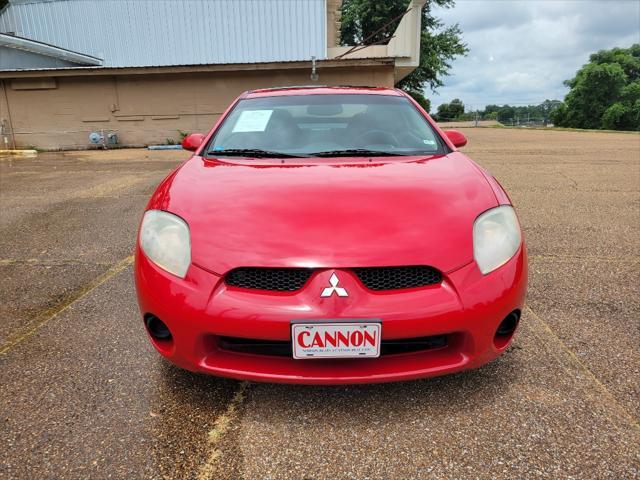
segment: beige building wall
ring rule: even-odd
[[[11,124],[10,120],[11,118],[10,111],[8,107],[5,84],[0,79],[0,149],[11,149],[15,147],[11,133]]]
[[[228,71],[190,72],[180,68],[173,72],[106,75],[97,71],[94,75],[43,77],[43,71],[26,78],[3,78],[0,99],[0,121],[13,127],[12,135],[5,129],[10,142],[14,136],[17,148],[31,146],[43,149],[66,149],[91,147],[88,136],[91,131],[116,132],[121,146],[138,146],[179,141],[179,132],[207,132],[233,99],[243,91],[266,87],[309,84],[309,66],[297,68],[251,69]],[[319,85],[364,85],[392,87],[394,83],[393,61],[366,65],[356,64],[319,69]]]
[[[327,47],[335,47],[340,45],[341,10],[342,6],[342,0],[327,0]]]

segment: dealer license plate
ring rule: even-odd
[[[293,358],[297,359],[378,357],[380,354],[381,322],[340,322],[338,323],[292,323]]]

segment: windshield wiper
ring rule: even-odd
[[[223,150],[211,150],[207,152],[207,155],[216,156],[243,157],[266,158],[295,158],[306,157],[309,155],[297,154],[290,154],[282,152],[262,150],[263,149],[225,149]]]
[[[321,157],[331,157],[354,156],[406,156],[405,154],[386,151],[381,151],[365,149],[346,149],[342,150],[324,151],[311,153],[310,156]]]

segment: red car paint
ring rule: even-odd
[[[501,355],[512,339],[496,336],[496,328],[512,312],[522,310],[527,282],[527,262],[524,241],[513,258],[493,272],[483,276],[474,262],[472,228],[479,213],[510,201],[496,180],[454,147],[453,142],[409,96],[452,151],[440,156],[321,158],[280,161],[274,159],[202,158],[202,150],[233,105],[226,111],[192,157],[161,182],[146,208],[172,212],[185,220],[190,227],[192,263],[184,279],[169,274],[148,260],[138,245],[136,249],[135,278],[142,315],[151,313],[167,324],[173,336],[171,342],[149,338],[161,354],[184,369],[223,376],[262,381],[323,384],[376,382],[413,379],[475,368]],[[364,359],[297,360],[287,357],[232,352],[219,348],[220,336],[279,341],[291,341],[291,320],[372,319],[382,320],[382,341],[449,334],[447,347]],[[293,293],[251,291],[225,285],[224,275],[233,268],[244,267],[310,267],[317,269],[303,289]],[[352,272],[352,267],[429,265],[444,273],[441,284],[418,288],[379,292],[367,289]],[[400,90],[335,87],[253,91],[240,97],[292,95],[352,94],[405,95]],[[341,286],[349,290],[349,297],[320,297],[334,271],[339,273]]]

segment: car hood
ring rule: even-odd
[[[192,263],[219,274],[240,266],[344,268],[370,266],[428,265],[448,272],[473,260],[472,229],[476,215],[498,204],[495,195],[479,168],[461,153],[456,152],[445,156],[392,159],[354,159],[348,163],[284,164],[244,161],[224,162],[193,157],[162,185],[149,207],[163,209],[181,216],[191,227]]]

